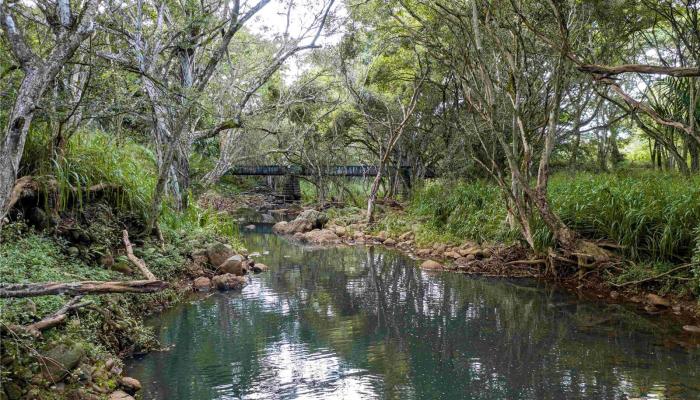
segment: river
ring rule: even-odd
[[[454,273],[421,271],[414,260],[394,251],[368,247],[308,248],[261,230],[243,234],[242,240],[250,251],[270,253],[259,258],[271,271],[250,277],[250,284],[240,292],[228,292],[196,297],[153,318],[150,323],[162,344],[173,347],[168,351],[152,353],[128,363],[127,373],[143,382],[143,399],[377,399],[700,399],[700,350],[684,345],[675,327],[670,331],[664,318],[644,316],[624,306],[585,301],[541,282],[468,277]]]

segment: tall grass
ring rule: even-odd
[[[86,188],[100,183],[111,185],[119,189],[114,191],[118,198],[118,207],[137,212],[143,216],[147,213],[157,176],[155,158],[151,150],[129,139],[123,139],[119,141],[99,131],[81,132],[73,136],[67,146],[65,156],[53,162],[52,174],[58,184],[62,199],[67,199],[70,191],[80,197]]]
[[[462,241],[466,239],[482,242],[487,241],[511,241],[516,235],[506,226],[505,221],[507,212],[503,198],[497,187],[484,181],[460,182],[451,182],[439,180],[429,182],[414,192],[409,205],[408,212],[422,221],[425,228],[434,234],[450,241]]]
[[[619,174],[579,174],[574,176],[556,175],[551,181],[549,195],[554,209],[566,224],[585,237],[592,239],[611,241],[622,246],[622,251],[628,256],[636,260],[677,261],[690,259],[698,238],[694,232],[700,225],[700,177],[691,178],[648,171],[644,172],[627,172]]]

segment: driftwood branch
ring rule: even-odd
[[[65,282],[32,283],[24,284],[0,284],[0,298],[12,298],[33,297],[47,295],[67,294],[72,295],[95,294],[120,293],[150,293],[159,291],[168,287],[168,283],[163,281],[155,280],[138,280],[134,281],[111,281],[107,282],[99,281]]]
[[[123,231],[123,239],[129,260],[131,260],[133,264],[137,266],[141,272],[147,279],[152,281],[156,281],[158,279],[150,271],[143,260],[139,258],[134,255],[132,245],[129,240],[128,232],[125,228]]]

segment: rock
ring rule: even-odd
[[[412,239],[413,235],[413,231],[409,231],[404,233],[399,236],[399,241],[406,241]]]
[[[208,291],[211,287],[211,282],[209,278],[205,277],[199,277],[194,280],[193,285],[194,290],[199,291]]]
[[[616,291],[611,291],[610,294],[610,298],[614,300],[619,298],[619,293]]]
[[[445,244],[443,244],[435,243],[433,246],[433,250],[437,253],[441,254],[444,253],[447,247]]]
[[[275,217],[271,214],[270,213],[266,213],[261,215],[261,219],[262,223],[267,224],[274,224],[276,221]]]
[[[206,250],[206,254],[211,265],[216,267],[222,264],[231,257],[237,254],[230,248],[230,247],[221,243],[217,243],[212,245]]]
[[[253,272],[257,274],[258,273],[264,272],[269,270],[268,266],[264,265],[266,264],[259,263],[255,263],[251,268]]]
[[[40,355],[40,362],[42,371],[45,378],[52,383],[56,383],[60,381],[65,377],[79,364],[85,353],[84,349],[80,345],[76,344],[70,345],[61,343]]]
[[[109,397],[108,396],[108,400],[136,400],[132,396],[120,390],[111,393]]]
[[[443,269],[443,265],[433,260],[425,260],[421,265],[421,269],[432,270],[438,270]]]
[[[212,284],[219,290],[235,290],[240,289],[244,287],[246,283],[245,277],[238,276],[228,273],[227,274],[219,275],[212,277]]]
[[[397,242],[395,240],[391,238],[387,238],[383,243],[387,246],[395,246]]]
[[[355,231],[353,234],[353,238],[356,239],[364,239],[365,235],[362,231]]]
[[[239,255],[234,255],[228,259],[217,268],[217,273],[228,274],[233,274],[239,276],[245,275],[246,271],[243,265],[243,257]]]
[[[375,239],[381,242],[384,242],[388,237],[387,233],[384,231],[382,231],[378,233],[375,238],[377,238]]]
[[[69,256],[74,257],[78,256],[80,254],[80,250],[76,247],[72,246],[67,248],[67,252]]]
[[[342,237],[346,235],[347,234],[347,230],[346,228],[341,226],[337,226],[334,230],[337,236]]]
[[[333,231],[326,229],[317,229],[306,233],[303,237],[306,242],[317,244],[337,244],[341,242],[340,238]]]
[[[304,220],[311,223],[311,229],[322,229],[328,221],[328,217],[323,213],[313,209],[309,209],[302,212],[295,220]]]
[[[252,224],[248,225],[247,224],[244,228],[244,229],[249,230],[255,230],[256,226]]]
[[[432,251],[431,249],[420,249],[415,253],[420,257],[426,257],[430,255]]]
[[[686,325],[682,327],[684,331],[689,332],[695,334],[700,334],[700,326],[688,325]]]
[[[141,390],[141,384],[137,379],[130,377],[122,377],[119,382],[120,386],[124,388],[126,392],[130,393],[128,394],[133,394],[138,391]]]
[[[646,299],[648,303],[655,306],[666,307],[670,307],[671,303],[669,300],[655,294],[646,294]]]
[[[454,259],[458,259],[462,257],[460,254],[454,251],[448,251],[444,253],[444,256],[447,257]]]
[[[459,266],[467,266],[473,259],[473,255],[471,260],[467,257],[462,257],[458,258],[455,260],[455,264]]]
[[[313,223],[309,221],[302,219],[296,219],[290,222],[284,221],[277,223],[273,226],[273,232],[280,234],[287,234],[289,235],[297,233],[304,233],[309,231],[313,229]]]

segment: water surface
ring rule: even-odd
[[[143,399],[375,399],[687,399],[700,398],[700,351],[677,346],[663,319],[643,317],[625,307],[579,301],[572,296],[534,282],[473,278],[451,273],[430,273],[416,269],[416,262],[398,253],[369,247],[354,247],[315,249],[302,247],[277,236],[257,232],[243,235],[248,250],[271,253],[259,259],[272,268],[269,272],[253,276],[243,292],[217,293],[171,309],[151,321],[162,344],[174,346],[171,351],[154,353],[129,363],[128,373],[143,382]]]

